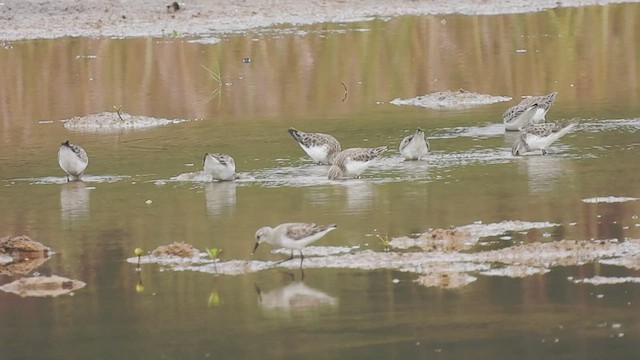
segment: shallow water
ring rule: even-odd
[[[139,273],[129,261],[136,246],[148,250],[180,240],[200,248],[223,247],[222,260],[279,260],[287,254],[272,254],[267,244],[250,257],[257,228],[294,220],[339,226],[315,245],[383,252],[374,232],[393,239],[437,228],[514,220],[559,224],[549,229],[488,234],[463,254],[539,242],[568,240],[640,239],[640,201],[609,201],[639,197],[638,128],[640,93],[640,5],[619,6],[568,8],[523,15],[406,17],[349,24],[326,24],[297,29],[287,26],[268,32],[219,36],[219,44],[197,44],[182,38],[144,39],[68,39],[16,42],[0,51],[0,187],[0,236],[24,234],[51,247],[56,254],[34,272],[80,280],[88,285],[69,296],[28,299],[0,291],[2,358],[294,358],[515,358],[638,358],[640,288],[636,280],[597,286],[580,278],[638,278],[638,270],[616,261],[556,267],[521,278],[500,277],[502,267],[489,264],[472,269],[459,288],[424,287],[417,274],[373,265],[374,270],[311,267],[305,271],[277,268],[234,276],[171,270],[163,265],[143,264]],[[504,134],[499,123],[503,111],[524,95],[543,94],[558,90],[558,99],[547,115],[548,120],[582,119],[578,129],[555,144],[546,155],[510,156],[514,134]],[[292,126],[301,130],[326,132],[338,137],[344,148],[388,145],[390,150],[359,179],[341,182],[326,180],[327,167],[313,164],[285,131]],[[109,132],[65,129],[61,120],[113,110],[120,105],[128,114],[199,121]],[[390,100],[458,89],[514,98],[511,102],[453,110],[435,110],[389,104]],[[67,184],[56,160],[57,146],[66,139],[83,146],[91,158],[84,182]],[[232,154],[242,177],[237,182],[211,183],[199,174],[206,151]],[[425,129],[433,149],[424,161],[402,162],[397,149],[400,140],[418,127]],[[221,72],[220,84],[202,66]],[[1,285],[19,278],[0,274]]]

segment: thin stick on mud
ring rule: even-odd
[[[114,106],[114,108],[120,120],[124,122],[124,120],[121,115],[120,110],[121,112],[122,105],[118,106],[119,107]]]
[[[344,96],[342,100],[342,103],[343,101],[344,103],[347,98],[348,94],[348,90],[346,84],[343,82],[341,82],[341,83],[344,88]]]

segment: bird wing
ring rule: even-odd
[[[545,123],[541,124],[531,125],[522,130],[524,133],[541,137],[545,137],[550,135],[555,132],[558,132],[562,127],[557,124],[553,123]]]
[[[221,165],[226,166],[227,164],[234,163],[233,159],[229,156],[224,154],[216,153],[212,154],[209,154],[209,157],[210,156],[221,164]]]
[[[85,150],[81,147],[77,145],[70,145],[70,147],[72,150],[82,161],[87,162],[88,162],[88,156]]]
[[[376,158],[380,153],[377,149],[378,148],[361,148],[360,151],[354,151],[349,157],[351,160],[363,162],[367,162],[372,160]]]
[[[286,233],[285,233],[288,238],[295,240],[300,240],[307,237],[315,234],[321,231],[322,229],[321,227],[317,227],[315,223],[292,223],[287,225]]]
[[[522,101],[521,103],[514,106],[506,110],[502,117],[503,123],[509,123],[513,121],[527,110],[531,105],[522,105]]]
[[[296,140],[301,144],[307,147],[313,147],[326,145],[339,151],[340,145],[336,138],[330,135],[321,133],[306,133],[301,131],[295,130],[296,131],[291,133],[295,140]]]
[[[400,147],[400,151],[407,147],[413,138],[415,134],[413,134],[406,136],[401,142]]]

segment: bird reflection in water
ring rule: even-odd
[[[89,196],[90,190],[84,182],[69,182],[61,185],[60,196],[61,215],[63,222],[72,223],[77,220],[87,219],[89,215]]]
[[[367,209],[373,206],[373,187],[370,182],[363,180],[352,180],[344,186],[346,194],[347,207],[351,210],[358,210]]]
[[[268,292],[263,292],[256,283],[254,284],[261,307],[265,309],[279,310],[287,312],[294,311],[299,311],[326,306],[331,307],[337,305],[337,299],[317,289],[311,287],[304,284],[304,271],[301,269],[301,280],[297,281],[293,280],[294,275],[290,273],[286,273],[292,276],[292,282],[287,285],[274,289]]]
[[[226,182],[214,182],[206,184],[204,191],[205,195],[206,207],[208,215],[220,215],[227,209],[234,209],[236,204],[236,182]]]
[[[526,156],[520,161],[520,165],[525,171],[528,176],[528,182],[529,190],[534,193],[548,192],[552,191],[560,178],[565,174],[569,174],[571,170],[567,167],[571,164],[567,159],[560,158],[553,156]]]

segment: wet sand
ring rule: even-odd
[[[240,1],[198,0],[180,3],[180,10],[173,11],[166,8],[172,1],[140,1],[90,0],[79,2],[72,0],[29,0],[5,0],[0,3],[0,40],[8,41],[43,38],[56,38],[68,36],[109,37],[173,36],[192,36],[250,30],[281,24],[299,25],[328,22],[349,22],[379,17],[391,17],[403,15],[450,14],[456,13],[480,15],[533,12],[556,8],[636,2],[640,0],[540,0],[536,1],[520,0],[464,0],[416,1],[394,0],[389,1],[367,0],[332,1],[314,0],[266,0]]]

